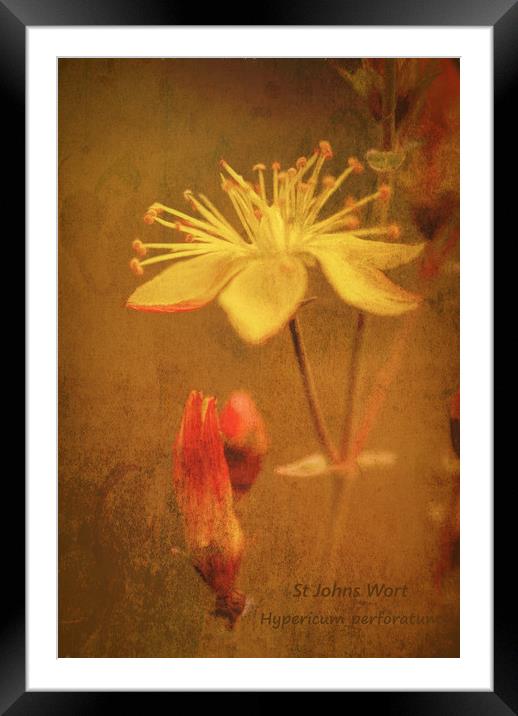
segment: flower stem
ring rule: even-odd
[[[312,370],[309,363],[298,319],[295,317],[289,321],[289,327],[296,356],[299,369],[302,377],[304,389],[310,412],[318,439],[322,447],[332,462],[336,464],[339,462],[339,455],[329,435],[318,399]]]
[[[344,424],[341,456],[342,460],[347,461],[350,449],[354,410],[354,406],[356,390],[356,385],[358,377],[359,361],[364,332],[365,321],[365,317],[363,313],[359,311],[353,340],[350,369],[346,392],[346,415]]]
[[[382,146],[383,150],[389,152],[395,150],[396,138],[396,113],[397,91],[397,59],[387,58],[384,63],[384,87],[382,99],[382,117],[381,121],[382,137]],[[378,174],[378,187],[383,184],[387,184],[393,190],[393,172]],[[384,224],[388,218],[388,202],[384,202],[380,204],[380,222]]]

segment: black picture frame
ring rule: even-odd
[[[494,34],[494,124],[501,148],[494,166],[503,166],[504,142],[507,156],[512,130],[511,95],[518,71],[518,0],[435,0],[431,3],[410,3],[406,0],[340,0],[331,0],[310,4],[306,1],[281,5],[268,0],[256,6],[249,4],[242,7],[216,5],[203,7],[204,25],[293,25],[492,26]],[[25,93],[25,39],[27,26],[132,25],[199,25],[200,9],[189,3],[154,0],[0,0],[0,88],[2,96],[4,135],[13,149],[8,182],[4,189],[4,206],[16,208],[17,220],[13,227],[13,237],[21,234],[20,203],[25,191],[24,161]],[[494,715],[518,713],[518,654],[513,635],[516,631],[516,611],[512,592],[507,587],[510,566],[508,550],[514,541],[514,522],[505,516],[505,506],[513,503],[514,479],[498,485],[495,491],[494,544],[495,586],[494,597],[494,691],[461,692],[344,692],[345,708],[379,708],[389,714],[489,714]],[[25,692],[25,533],[24,483],[20,475],[13,471],[9,480],[4,480],[4,506],[16,518],[8,526],[3,542],[4,575],[10,575],[2,590],[4,601],[0,639],[0,709],[11,716],[38,714],[90,714],[101,710],[120,706],[120,697],[129,696],[134,707],[144,706],[140,693]],[[515,192],[514,183],[500,179],[494,207],[512,206],[510,191]],[[169,697],[175,694],[145,692],[144,698]],[[495,213],[503,220],[503,211]]]

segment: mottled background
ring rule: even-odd
[[[59,68],[59,657],[158,657],[213,656],[260,657],[431,657],[459,656],[458,569],[447,572],[441,591],[434,589],[433,574],[439,555],[441,526],[449,514],[452,480],[448,398],[458,386],[459,360],[458,274],[453,269],[440,275],[433,298],[419,311],[415,329],[367,447],[396,453],[395,466],[366,468],[349,488],[347,513],[343,516],[342,541],[335,564],[328,557],[332,478],[289,478],[276,475],[273,468],[317,450],[287,329],[261,347],[242,344],[216,303],[197,312],[172,315],[131,312],[123,307],[137,280],[128,269],[133,238],[160,240],[168,230],[142,224],[143,211],[155,200],[184,209],[183,189],[201,190],[224,208],[226,199],[219,189],[218,161],[223,155],[240,173],[249,173],[254,162],[280,160],[286,167],[325,137],[336,151],[330,170],[337,173],[349,155],[363,156],[380,138],[348,86],[325,60],[287,60],[63,59]],[[207,615],[214,599],[188,563],[170,550],[183,545],[182,529],[171,485],[170,448],[187,394],[195,387],[224,401],[233,388],[250,390],[268,422],[272,446],[258,483],[237,508],[248,541],[239,584],[253,604],[232,633]],[[345,382],[356,313],[338,300],[317,271],[309,293],[319,298],[302,310],[301,321],[329,426],[337,436],[343,421]],[[437,615],[442,622],[423,626],[292,626],[278,631],[260,623],[260,614],[376,614],[381,610],[388,614]],[[334,583],[364,587],[368,581],[408,586],[408,597],[397,599],[297,599],[291,596],[294,583]],[[387,354],[389,342],[403,319],[369,317],[361,365],[359,407]],[[393,208],[407,241],[418,241],[403,191],[397,192]],[[371,192],[376,182],[372,171],[349,180],[352,193]],[[393,272],[393,278],[408,287],[417,287],[414,268]]]

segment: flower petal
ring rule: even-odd
[[[219,300],[235,329],[243,339],[251,343],[261,343],[279,331],[291,317],[304,297],[307,285],[307,273],[303,262],[298,258],[284,254],[256,259],[249,263],[245,269],[230,282],[220,295]]]
[[[328,248],[340,254],[344,260],[355,264],[365,264],[383,271],[395,268],[413,261],[422,253],[426,242],[415,244],[407,244],[358,238],[351,232],[346,233],[322,234],[307,244],[310,251],[314,248]]]
[[[351,264],[345,261],[340,250],[321,248],[314,248],[310,251],[318,260],[325,275],[340,297],[346,302],[361,310],[379,315],[398,315],[417,308],[421,300],[420,296],[405,290],[391,281],[379,270],[367,264]]]
[[[232,251],[217,251],[176,262],[171,266],[147,282],[139,286],[128,299],[127,307],[140,311],[173,312],[195,310],[210,302],[235,274],[246,265],[246,257]]]

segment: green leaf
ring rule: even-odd
[[[370,149],[365,156],[369,165],[374,171],[382,173],[383,172],[395,171],[402,165],[406,157],[406,152],[401,150],[399,151],[385,151]]]
[[[370,68],[361,67],[354,72],[350,72],[342,67],[335,65],[337,71],[352,87],[357,94],[364,99],[367,99],[373,91],[381,91],[382,85],[382,79],[376,71]]]

